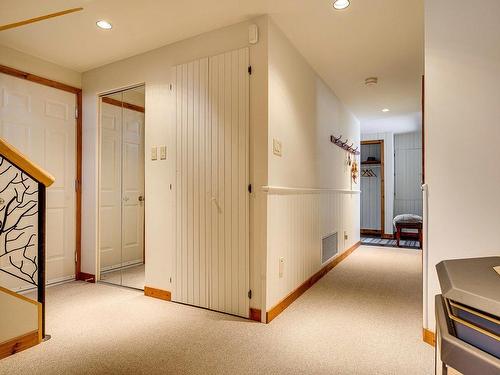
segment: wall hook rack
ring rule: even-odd
[[[360,155],[360,153],[358,150],[359,146],[354,147],[353,149],[354,143],[349,144],[349,140],[345,138],[345,141],[342,141],[342,134],[338,137],[331,135],[330,140],[332,143],[350,153],[354,155]]]

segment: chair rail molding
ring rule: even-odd
[[[333,194],[337,193],[346,194],[360,194],[361,192],[360,190],[346,189],[324,188],[317,188],[295,187],[271,186],[262,186],[262,191],[263,191],[269,194]]]

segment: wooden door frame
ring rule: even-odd
[[[381,192],[381,227],[380,234],[382,238],[385,233],[385,175],[384,152],[384,140],[364,140],[366,141],[361,141],[361,145],[367,145],[380,144],[380,165],[381,173],[380,171],[381,180],[381,184],[380,188]],[[364,233],[368,234],[370,230]],[[372,231],[371,230],[372,234],[376,231]],[[363,229],[360,230],[363,232]],[[361,160],[360,163],[361,165]]]
[[[26,72],[0,64],[0,73],[1,73],[60,90],[75,94],[75,98],[77,111],[76,116],[76,169],[75,192],[76,196],[75,205],[75,215],[76,217],[75,230],[75,280],[86,280],[88,275],[81,272],[81,234],[82,188],[82,118],[83,114],[82,107],[82,89]]]

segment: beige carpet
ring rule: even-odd
[[[421,341],[421,299],[420,252],[389,248],[361,247],[295,302],[269,325],[255,323],[218,313],[145,297],[140,292],[108,285],[77,282],[49,288],[47,292],[47,332],[52,335],[52,340],[0,361],[0,374],[285,374],[433,374],[433,349]]]

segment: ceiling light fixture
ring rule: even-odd
[[[385,108],[381,110],[383,111],[381,112],[388,112],[391,110],[387,108]]]
[[[335,0],[333,3],[333,7],[337,10],[341,10],[345,9],[350,5],[350,1],[348,0]]]
[[[96,24],[99,28],[107,30],[112,29],[112,25],[107,21],[103,20],[100,20],[96,22]]]

